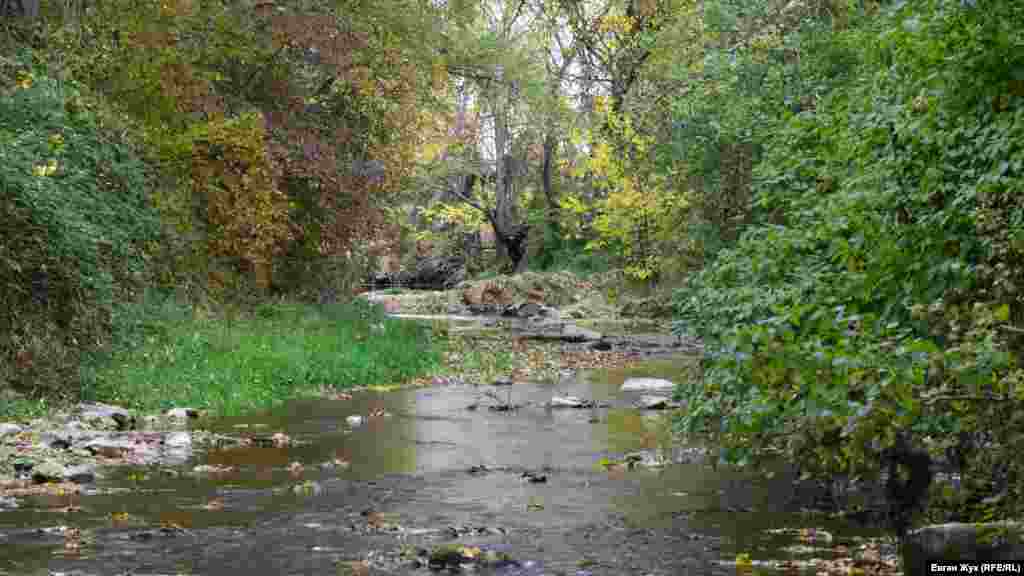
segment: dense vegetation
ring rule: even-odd
[[[1024,249],[1024,205],[1019,200],[1024,174],[1024,85],[1021,81],[1024,9],[1013,3],[908,2],[834,20],[830,30],[819,23],[794,29],[783,50],[800,54],[766,67],[749,53],[739,53],[729,99],[743,109],[739,118],[713,112],[684,122],[738,126],[756,156],[744,224],[675,294],[681,329],[700,334],[710,346],[703,380],[690,382],[681,392],[692,404],[680,423],[687,432],[709,431],[724,442],[726,458],[743,463],[777,451],[798,459],[814,473],[872,477],[898,432],[912,431],[916,442],[965,466],[976,485],[962,494],[946,493],[933,501],[933,509],[961,508],[954,516],[981,519],[1023,509],[1024,473],[1018,454],[1024,446],[1024,372],[1020,365],[1024,303],[1019,295]],[[761,74],[762,88],[751,93],[742,77]],[[774,101],[763,98],[773,76],[780,92]]]
[[[678,423],[681,433],[715,436],[727,461],[750,462],[780,454],[798,460],[809,474],[875,477],[883,453],[903,431],[943,459],[963,465],[980,485],[935,499],[961,517],[1013,516],[1024,507],[1022,382],[1024,206],[1018,199],[1024,174],[1024,6],[1009,0],[586,1],[383,2],[123,2],[50,4],[27,0],[5,18],[0,77],[0,279],[8,305],[0,314],[0,387],[47,395],[118,397],[145,404],[146,356],[172,350],[162,362],[183,373],[179,399],[229,398],[231,382],[303,380],[299,388],[406,377],[429,364],[403,358],[373,374],[358,370],[370,356],[337,365],[307,348],[341,345],[374,324],[347,311],[338,333],[321,323],[333,316],[300,308],[261,318],[264,303],[346,300],[382,251],[399,251],[407,265],[425,254],[470,258],[470,271],[566,267],[588,272],[613,267],[674,297],[679,330],[698,334],[708,346],[701,376],[680,387],[689,407]],[[177,361],[201,342],[225,387],[210,387]],[[160,316],[153,302],[182,302],[189,322],[166,319],[158,337],[138,331],[140,314]],[[259,360],[262,339],[280,329],[281,318],[310,323],[306,334],[283,339],[279,357]],[[489,262],[467,251],[464,239],[484,226],[496,235],[497,258]],[[410,344],[423,336],[388,326],[384,334]],[[235,358],[217,354],[224,341],[253,352]],[[103,371],[127,358],[135,369]]]

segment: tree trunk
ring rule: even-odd
[[[517,274],[526,270],[527,264],[527,254],[529,225],[520,224],[505,228],[500,227],[495,220],[491,220],[495,230],[495,238],[497,247],[506,254],[511,264],[510,269],[512,273]]]
[[[542,188],[546,199],[545,222],[545,239],[542,250],[551,247],[550,238],[561,239],[560,218],[560,207],[557,195],[553,185],[553,177],[552,173],[557,142],[555,132],[550,132],[545,135],[543,146],[543,155],[541,173]],[[541,256],[542,262],[545,257]]]

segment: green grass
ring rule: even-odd
[[[32,399],[0,390],[0,422],[12,421],[10,422],[27,421],[45,416],[54,410],[53,403],[44,398]]]
[[[135,323],[129,339],[92,374],[92,396],[105,401],[146,409],[160,409],[170,406],[187,406],[207,409],[218,414],[235,414],[272,406],[287,399],[311,394],[323,388],[340,390],[360,386],[395,384],[426,373],[438,365],[440,354],[427,329],[408,322],[385,318],[378,308],[359,301],[322,307],[288,303],[264,304],[246,315],[213,316],[196,312],[184,315],[171,303],[160,307],[164,312],[159,320]]]

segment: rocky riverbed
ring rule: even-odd
[[[524,301],[507,303],[497,314],[429,319],[450,343],[443,370],[397,387],[347,391],[324,390],[320,397],[293,401],[266,413],[221,419],[184,407],[157,414],[139,414],[115,405],[84,404],[37,421],[0,423],[0,575],[189,574],[424,574],[461,572],[507,576],[561,576],[729,574],[757,568],[762,573],[893,574],[895,556],[869,533],[825,516],[806,516],[806,502],[795,499],[786,465],[771,482],[740,470],[710,466],[704,446],[680,446],[670,435],[670,412],[685,408],[671,399],[672,377],[686,377],[699,344],[661,332],[624,330],[625,323],[568,318],[550,303]],[[502,364],[482,361],[501,356]]]

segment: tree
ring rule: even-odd
[[[535,76],[523,45],[516,37],[529,37],[530,17],[526,0],[480,4],[482,32],[469,33],[464,28],[451,37],[451,46],[446,48],[447,68],[449,74],[462,80],[462,88],[471,92],[480,115],[477,122],[486,129],[478,134],[476,142],[463,142],[461,146],[461,164],[455,168],[459,184],[448,189],[451,196],[481,212],[493,226],[500,258],[509,261],[512,270],[517,272],[525,270],[529,227],[521,218],[518,208],[519,194],[526,163],[524,155],[515,153],[515,140],[518,135],[512,123],[523,107],[524,92],[532,89]],[[465,110],[461,108],[456,122],[465,123]],[[483,188],[493,182],[492,194],[485,194]]]

